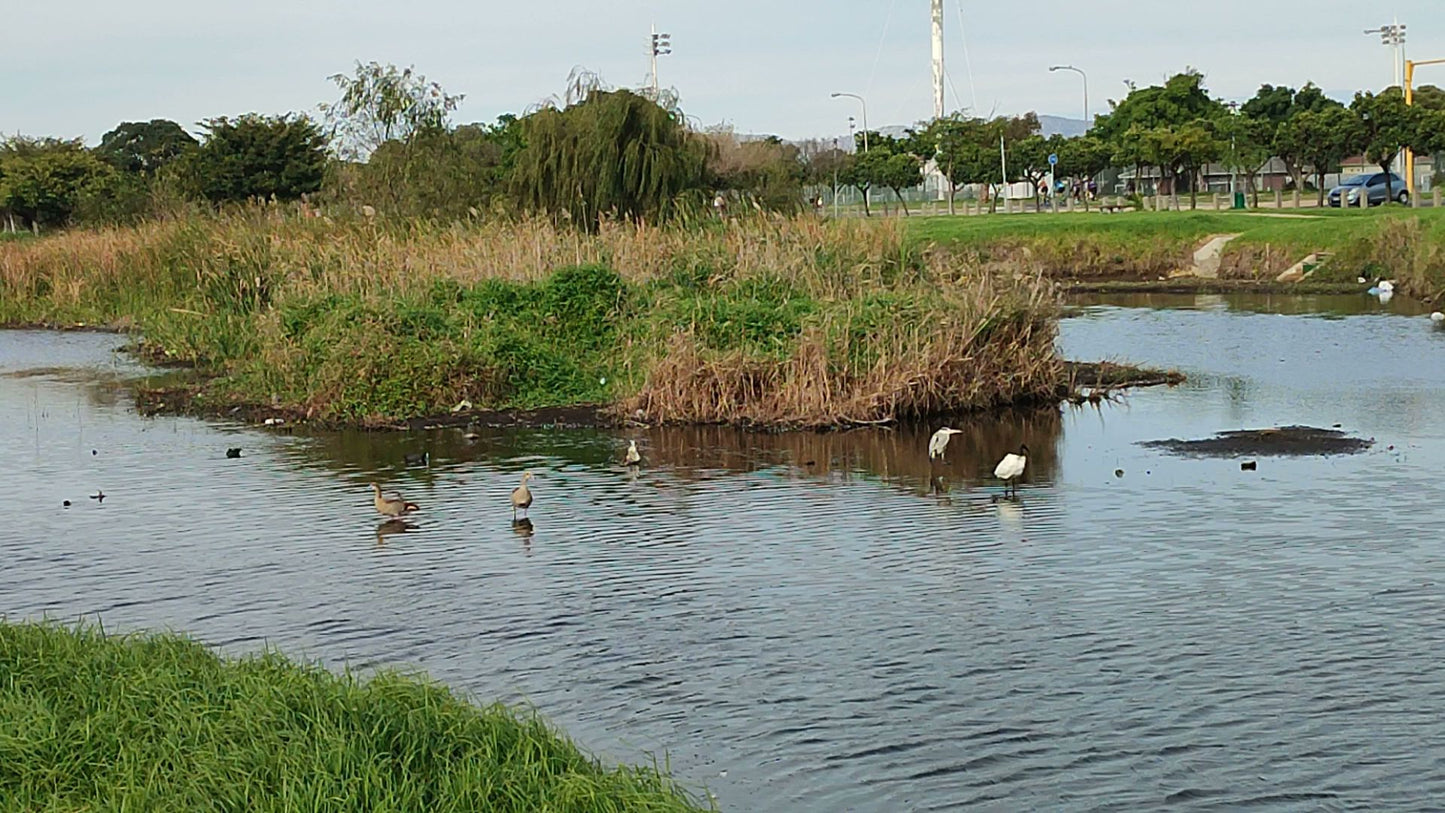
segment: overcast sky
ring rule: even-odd
[[[686,113],[705,124],[729,123],[741,131],[796,138],[844,133],[857,102],[828,97],[833,90],[866,95],[870,126],[910,123],[931,115],[929,0],[535,0],[528,2],[417,0],[408,3],[367,0],[130,0],[7,3],[0,29],[0,131],[84,138],[92,143],[121,120],[171,118],[190,128],[202,118],[251,112],[311,111],[336,95],[326,76],[350,69],[356,60],[411,64],[450,92],[467,94],[456,121],[490,120],[559,92],[574,65],[593,69],[612,85],[637,87],[646,80],[649,24],[673,35],[675,53],[660,58],[661,83],[678,88]],[[1310,80],[1336,95],[1392,83],[1389,49],[1361,32],[1397,18],[1406,25],[1410,58],[1445,57],[1445,27],[1440,0],[1208,0],[1041,0],[1002,2],[945,0],[948,109],[976,106],[980,114],[1025,112],[1082,117],[1081,81],[1077,74],[1046,72],[1052,63],[1071,63],[1088,71],[1091,111],[1102,112],[1125,91],[1124,79],[1150,85],[1190,65],[1202,70],[1212,94],[1245,99],[1262,83],[1298,85]],[[1445,66],[1422,68],[1416,82],[1445,82]]]

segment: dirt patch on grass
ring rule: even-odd
[[[1193,440],[1174,439],[1140,442],[1143,447],[1163,450],[1177,455],[1208,457],[1272,456],[1323,456],[1353,454],[1365,451],[1373,445],[1374,440],[1351,437],[1339,430],[1299,426],[1287,426],[1275,428],[1219,432],[1212,438]]]

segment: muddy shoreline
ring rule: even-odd
[[[235,421],[279,428],[302,426],[318,430],[425,431],[440,429],[557,428],[615,428],[628,425],[645,425],[644,421],[620,413],[612,404],[584,404],[525,409],[473,409],[394,420],[350,422],[316,418],[294,405],[238,402],[220,403],[206,399],[205,379],[200,378],[181,384],[135,387],[136,410],[143,416],[179,415]],[[1056,400],[1006,406],[1001,409],[1068,403],[1102,402],[1116,392],[1136,387],[1173,386],[1185,380],[1180,372],[1138,367],[1121,363],[1064,361],[1064,379],[1060,382]],[[818,426],[747,425],[743,428],[760,431],[833,431],[867,426],[892,425],[900,420]]]
[[[1361,292],[1362,286],[1355,283],[1307,281],[1284,283],[1271,280],[1235,279],[1214,279],[1194,277],[1175,277],[1163,279],[1136,279],[1110,278],[1094,280],[1084,279],[1059,280],[1059,287],[1065,294],[1136,293],[1177,293],[1212,294],[1245,293],[1310,295],[1356,294]]]

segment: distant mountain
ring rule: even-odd
[[[1047,115],[1038,115],[1041,128],[1041,134],[1046,137],[1056,134],[1060,134],[1066,137],[1072,137],[1084,135],[1088,130],[1091,124],[1087,121],[1063,117]]]

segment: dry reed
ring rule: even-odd
[[[898,221],[832,221],[758,216],[685,228],[609,223],[591,235],[532,220],[455,224],[305,217],[286,207],[258,206],[213,216],[151,222],[137,227],[73,232],[33,241],[0,243],[0,322],[132,322],[160,351],[222,375],[216,389],[228,403],[277,399],[319,418],[370,424],[445,410],[463,397],[480,406],[549,406],[601,399],[661,421],[818,425],[892,420],[1053,397],[1062,374],[1054,349],[1054,287],[1019,262],[982,265],[954,252],[923,251]],[[598,325],[574,325],[545,292],[559,269],[587,266],[616,272],[615,290],[556,296],[599,296],[604,310],[585,317]]]

